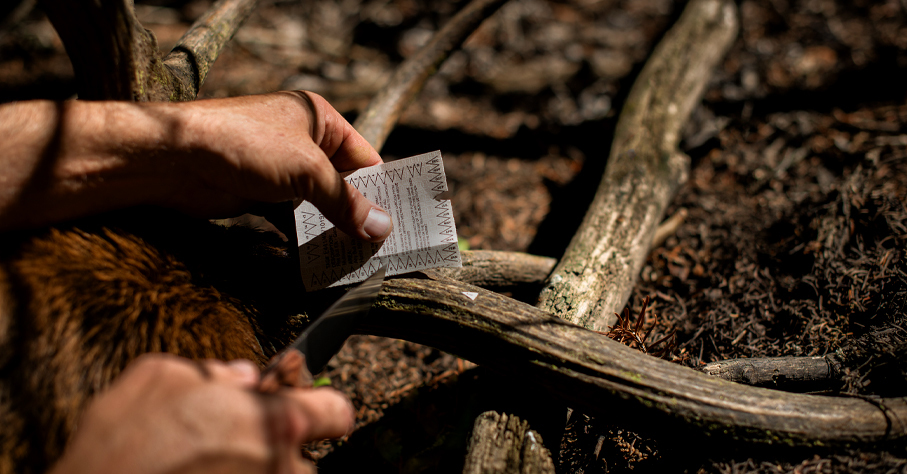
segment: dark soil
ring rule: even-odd
[[[907,1],[749,0],[740,2],[741,32],[689,126],[683,145],[694,161],[691,175],[674,200],[667,216],[685,209],[688,215],[675,234],[651,253],[629,305],[634,315],[651,298],[644,325],[658,338],[676,330],[675,360],[691,367],[729,358],[839,354],[846,375],[822,393],[866,397],[907,395],[907,322],[907,35]],[[560,257],[580,221],[602,171],[621,102],[647,55],[682,9],[682,3],[663,0],[511,0],[452,55],[409,108],[383,150],[386,160],[439,149],[444,155],[459,234],[472,249],[515,250]],[[323,0],[312,3],[264,1],[212,70],[202,96],[215,97],[300,87],[322,93],[352,120],[400,62],[422,44],[464,3],[435,0]],[[456,430],[481,403],[471,403],[469,387],[480,375],[469,363],[433,349],[402,341],[357,335],[322,374],[354,400],[362,429],[341,445],[324,442],[311,450],[326,472],[345,472],[343,458],[361,457],[377,472],[458,472],[466,438]],[[907,472],[907,450],[904,445],[831,451],[699,446],[687,450],[677,434],[654,432],[642,418],[637,426],[619,426],[575,415],[564,437],[559,472]],[[58,39],[40,13],[26,6],[11,12],[0,30],[0,101],[73,96],[72,73]],[[164,45],[172,44],[208,3],[158,0],[137,5],[142,18]]]

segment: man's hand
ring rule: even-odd
[[[200,364],[164,354],[142,356],[128,368],[107,391],[99,395],[90,405],[64,455],[51,472],[55,474],[72,473],[130,473],[141,474],[174,473],[314,473],[313,466],[300,456],[300,445],[314,440],[339,437],[348,433],[353,425],[353,410],[346,398],[331,388],[304,389],[283,387],[273,394],[262,394],[256,390],[259,380],[259,370],[249,361],[220,362],[206,361]]]
[[[339,173],[382,163],[380,156],[367,141],[359,135],[345,119],[320,96],[307,92],[282,92],[274,94],[192,102],[178,105],[185,109],[183,119],[186,127],[180,134],[180,147],[191,152],[184,164],[187,172],[177,174],[185,178],[181,187],[165,200],[165,204],[204,215],[231,215],[257,201],[274,202],[290,200],[309,200],[338,228],[352,236],[371,241],[382,241],[391,231],[389,215],[340,178]]]
[[[393,228],[388,214],[341,179],[339,173],[381,163],[380,155],[320,95],[304,92],[287,92],[271,94],[180,103],[146,103],[69,101],[62,103],[39,101],[0,105],[0,143],[4,143],[4,155],[0,157],[0,230],[45,225],[54,222],[141,204],[163,205],[208,218],[235,216],[244,212],[254,203],[308,200],[317,206],[338,228],[352,236],[375,242],[384,240]]]

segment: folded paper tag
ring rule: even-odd
[[[375,244],[352,238],[337,229],[310,202],[304,202],[294,210],[301,271],[306,291],[354,283],[364,280],[382,265],[387,266],[387,276],[438,267],[461,267],[461,261],[450,200],[436,200],[436,196],[447,190],[446,178],[440,151],[420,155],[354,171],[344,178],[368,199],[388,211],[392,217],[394,228],[390,235],[383,243]]]

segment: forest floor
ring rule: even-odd
[[[884,330],[891,337],[887,346],[870,346],[853,358],[842,383],[821,388],[820,393],[866,397],[907,396],[907,68],[907,1],[747,0],[740,2],[741,28],[736,42],[716,72],[681,144],[692,159],[692,170],[666,214],[686,213],[676,232],[650,254],[628,306],[635,315],[647,296],[651,299],[643,324],[656,337],[676,332],[673,360],[694,368],[709,362],[744,357],[821,355],[851,351],[855,342]],[[470,249],[516,250],[560,258],[592,197],[609,151],[611,135],[624,97],[649,53],[679,13],[683,3],[664,0],[511,0],[482,26],[439,70],[406,112],[381,153],[388,160],[440,149],[444,157],[459,236]],[[213,68],[201,96],[216,97],[302,88],[321,93],[352,120],[400,63],[429,38],[463,3],[438,0],[333,0],[288,2],[264,1]],[[452,355],[412,343],[368,336],[354,336],[322,375],[353,399],[361,429],[348,440],[311,447],[324,472],[348,472],[339,457],[356,457],[375,472],[459,472],[466,440],[456,428],[472,422],[463,412],[475,407],[469,389],[478,378],[497,378]],[[834,450],[765,448],[679,449],[681,433],[636,434],[647,422],[642,414],[637,425],[620,426],[594,419],[567,431],[559,457],[559,472],[907,472],[907,449],[904,445]],[[50,25],[26,2],[0,25],[0,101],[73,96],[72,69]],[[136,5],[141,19],[167,48],[209,3],[157,0]]]

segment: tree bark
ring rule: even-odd
[[[658,45],[635,82],[621,113],[607,165],[596,195],[580,227],[540,296],[540,307],[570,322],[595,330],[604,331],[614,324],[614,314],[623,309],[651,245],[656,227],[662,219],[664,210],[677,188],[687,177],[690,159],[677,150],[681,130],[704,91],[713,68],[724,55],[737,33],[737,20],[735,4],[728,0],[693,0],[687,6],[677,23]]]
[[[469,443],[468,452],[464,465],[464,474],[518,473],[533,474],[554,474],[555,470],[549,453],[542,442],[541,435],[530,429],[528,423],[516,416],[487,411],[476,419]]]
[[[439,348],[493,369],[522,376],[560,397],[577,410],[593,415],[607,416],[616,422],[646,419],[645,425],[665,429],[662,422],[682,424],[715,437],[748,442],[819,446],[907,440],[907,400],[898,397],[868,400],[795,394],[731,383],[640,353],[596,333],[558,319],[539,309],[468,284],[408,279],[393,279],[386,282],[375,306],[360,331],[364,333],[405,339]],[[474,300],[462,295],[463,291],[479,293]]]
[[[87,100],[122,100],[135,101],[168,100],[170,89],[174,86],[169,75],[165,74],[155,36],[141,26],[135,16],[131,0],[41,0],[40,4],[60,36],[73,66],[79,98]]]
[[[216,4],[191,27],[165,62],[161,57],[155,36],[143,27],[136,18],[132,0],[41,0],[40,4],[60,36],[73,65],[79,98],[87,100],[170,101],[186,101],[195,99],[210,67],[224,46],[254,7],[256,0],[222,0]]]

